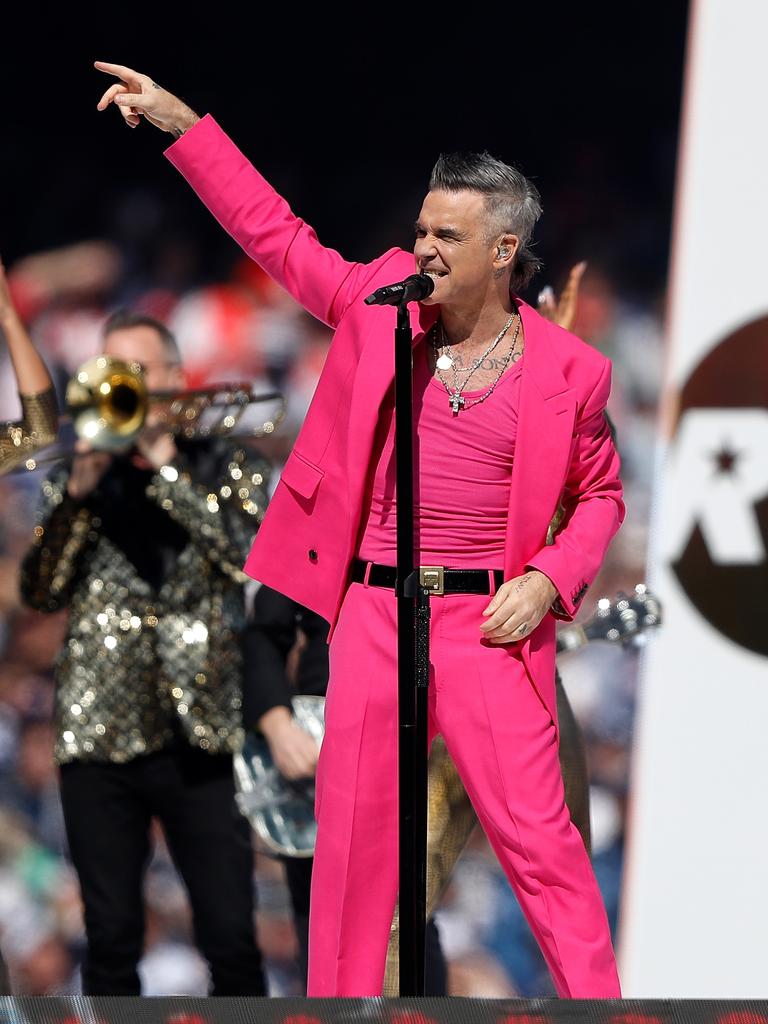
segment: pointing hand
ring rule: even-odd
[[[117,106],[129,127],[137,127],[143,117],[162,130],[171,133],[177,138],[200,119],[198,115],[179,99],[156,83],[149,77],[124,66],[100,61],[96,61],[94,65],[97,69],[121,80],[108,88],[97,105],[99,111],[105,110],[112,102]]]

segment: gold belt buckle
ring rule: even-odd
[[[419,569],[419,583],[422,588],[429,590],[433,594],[440,595],[444,595],[444,567],[440,566],[421,566]]]

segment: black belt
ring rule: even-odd
[[[470,594],[491,595],[490,576],[492,572],[494,581],[494,590],[498,590],[504,580],[503,570],[497,569],[454,569],[437,566],[418,566],[419,584],[434,594]],[[366,583],[366,575],[369,565],[370,569],[367,580],[368,585],[395,589],[397,572],[396,567],[355,559],[352,568],[352,582]]]

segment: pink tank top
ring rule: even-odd
[[[415,477],[414,496],[417,564],[465,568],[503,568],[510,485],[516,433],[519,387],[523,359],[506,371],[487,400],[453,414],[444,384],[430,374],[425,343],[419,341],[414,350],[414,388]],[[389,565],[396,565],[396,474],[394,444],[394,400],[392,387],[382,406],[367,488],[358,557]],[[468,405],[485,390],[463,392]]]

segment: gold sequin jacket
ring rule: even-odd
[[[189,534],[168,576],[156,590],[142,577],[120,548],[100,531],[101,519],[87,503],[75,502],[66,492],[69,467],[60,467],[45,480],[34,541],[22,564],[21,589],[25,602],[44,612],[70,608],[66,640],[56,662],[55,757],[59,764],[75,759],[122,762],[162,748],[176,736],[210,753],[234,752],[241,746],[241,633],[244,617],[243,564],[266,505],[269,468],[263,459],[242,449],[222,449],[221,443],[189,462],[183,457],[150,476],[145,494]]]
[[[21,394],[22,417],[20,421],[0,424],[0,475],[9,471],[26,460],[42,447],[52,444],[56,440],[58,429],[58,411],[54,388],[36,394]]]

